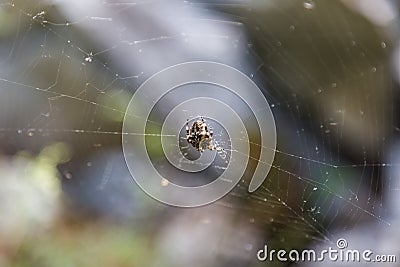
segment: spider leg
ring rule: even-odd
[[[190,135],[189,127],[188,123],[188,119],[187,118],[186,125],[186,131],[187,139],[189,139]]]
[[[219,150],[218,149],[216,145],[212,144],[213,136],[213,130],[211,126],[210,128],[210,137],[211,141],[210,142],[211,148],[209,149],[213,150],[217,150],[215,149]]]

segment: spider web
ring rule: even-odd
[[[249,224],[257,224],[278,241],[305,242],[312,240],[331,242],[333,232],[348,230],[368,220],[389,228],[388,212],[385,203],[385,193],[394,190],[390,177],[385,177],[385,169],[400,165],[389,160],[390,146],[398,128],[396,123],[393,85],[389,63],[389,43],[361,18],[351,13],[340,3],[297,2],[290,4],[285,1],[269,1],[267,7],[236,1],[219,1],[210,3],[194,1],[170,2],[177,9],[173,12],[158,1],[119,2],[115,1],[84,1],[77,7],[66,1],[4,1],[0,7],[6,23],[0,53],[1,133],[5,152],[26,149],[36,151],[45,143],[56,140],[64,141],[74,147],[77,163],[86,168],[86,158],[91,154],[106,154],[109,149],[120,149],[122,120],[130,98],[138,87],[153,74],[171,65],[192,60],[211,60],[234,66],[248,75],[259,85],[270,104],[277,126],[278,143],[272,169],[263,185],[253,195],[247,192],[249,179],[243,179],[229,195],[214,204],[241,213]],[[216,123],[210,122],[214,129],[215,143],[231,154],[227,134]],[[148,127],[161,127],[162,116],[156,114],[149,118]],[[249,172],[257,164],[267,164],[259,160],[255,151],[251,157]],[[214,164],[210,170],[220,173],[224,166],[223,161]],[[189,97],[178,91],[167,102],[180,97],[179,101]],[[112,177],[98,180],[99,187],[105,187]],[[62,170],[64,176],[72,175],[67,164]],[[258,142],[251,142],[252,152],[257,150]],[[152,11],[159,8],[163,17]],[[157,133],[148,135],[159,137]],[[209,41],[214,45],[206,46]]]

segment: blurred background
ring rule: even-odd
[[[349,0],[333,1],[254,0],[184,1],[140,0],[136,1],[60,0],[51,1],[1,0],[0,8],[0,266],[289,266],[288,262],[258,262],[256,254],[266,243],[271,248],[299,249],[332,246],[339,237],[345,237],[352,248],[368,248],[375,252],[400,255],[397,244],[400,237],[400,181],[399,111],[400,55],[400,3],[396,1]],[[195,60],[207,60],[227,64],[243,72],[259,86],[269,103],[275,118],[278,139],[274,163],[263,185],[251,195],[247,190],[252,171],[258,162],[257,145],[252,144],[252,159],[243,179],[231,193],[215,203],[200,208],[186,209],[171,207],[157,202],[140,190],[128,171],[122,151],[121,134],[124,111],[136,89],[153,74],[175,64]],[[161,100],[150,120],[161,126],[164,110],[171,110],[171,104],[201,92],[230,99],[212,88],[193,86],[184,93],[177,91]],[[223,168],[217,164],[204,173],[194,179],[208,181]],[[249,135],[260,136],[253,118],[243,107],[243,115],[250,123]],[[230,145],[227,134],[215,124],[217,142]],[[162,156],[161,147],[151,147],[153,154]],[[166,160],[156,162],[161,169]],[[232,106],[243,104],[231,99]]]

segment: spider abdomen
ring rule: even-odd
[[[187,140],[189,144],[190,144],[197,150],[201,152],[202,152],[207,149],[212,150],[216,148],[212,143],[213,133],[211,127],[208,127],[203,117],[200,118],[200,119],[194,122],[190,128],[189,129],[189,124],[187,119],[186,126]]]

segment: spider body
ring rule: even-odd
[[[200,119],[194,122],[192,126],[190,127],[189,128],[189,123],[187,119],[186,126],[187,140],[189,144],[191,144],[194,148],[200,152],[202,152],[207,149],[211,150],[215,150],[217,148],[212,143],[213,136],[213,132],[211,127],[208,127],[203,117],[200,117]]]

